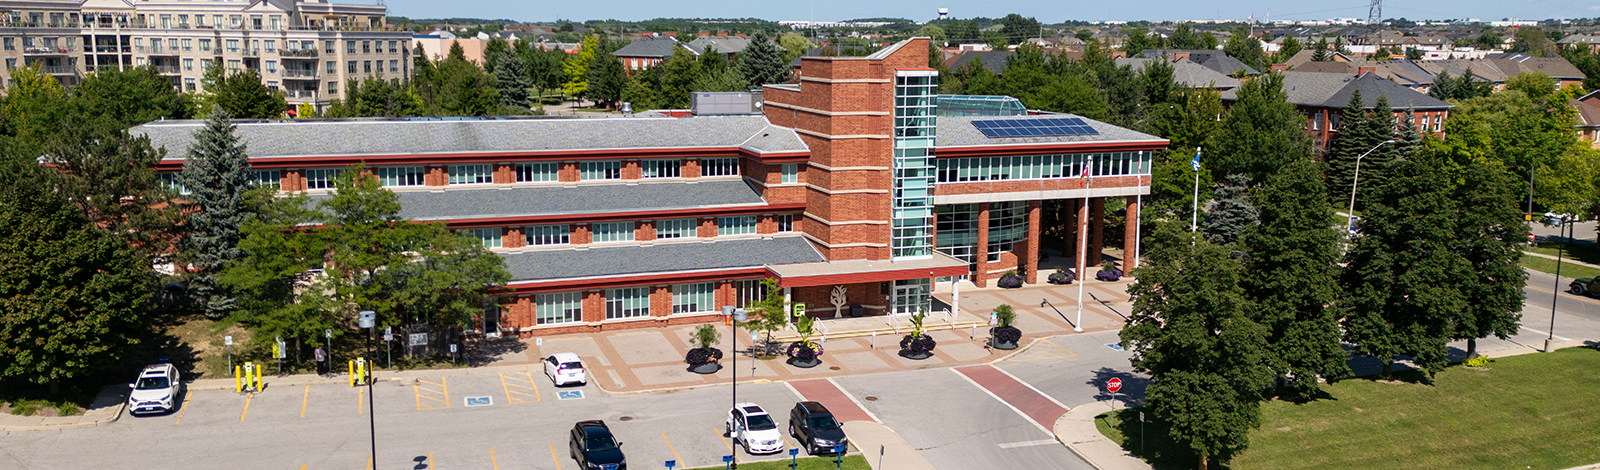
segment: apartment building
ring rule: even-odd
[[[505,260],[512,277],[468,334],[545,335],[718,321],[722,305],[742,306],[764,295],[760,279],[775,278],[789,300],[806,303],[812,315],[908,315],[929,307],[933,282],[991,282],[1010,269],[1021,270],[1030,284],[1045,279],[1038,271],[1044,202],[1063,199],[1071,236],[1062,252],[1085,251],[1079,266],[1100,263],[1106,198],[1125,198],[1129,220],[1138,220],[1139,196],[1150,192],[1151,155],[1169,141],[1080,116],[1026,111],[1015,98],[937,96],[938,71],[926,68],[927,39],[917,37],[865,57],[803,57],[800,83],[764,85],[765,104],[754,114],[667,116],[661,114],[467,119],[272,120],[236,124],[259,182],[324,198],[341,170],[358,163],[399,197],[402,217],[438,222],[478,239]],[[167,179],[182,169],[185,148],[203,121],[166,121],[139,125],[130,131],[169,151],[157,170]],[[834,289],[844,290],[845,309],[831,307]],[[1128,226],[1124,245],[1133,246],[1134,226]]]
[[[255,69],[269,88],[283,91],[291,106],[307,103],[320,107],[341,96],[347,80],[372,76],[403,81],[411,76],[410,33],[385,27],[386,7],[379,5],[335,4],[320,0],[202,1],[176,0],[0,0],[0,59],[5,60],[0,75],[9,86],[12,72],[20,67],[37,66],[69,88],[97,70],[152,66],[181,91],[200,91],[207,62],[218,61],[230,72]]]

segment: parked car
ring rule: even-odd
[[[575,383],[586,386],[586,371],[578,356],[573,353],[557,353],[544,359],[544,369],[546,374],[553,382],[557,386]]]
[[[791,411],[789,431],[791,436],[795,438],[798,445],[805,448],[809,454],[832,454],[838,446],[848,446],[847,438],[840,424],[822,404],[812,401],[798,402]]]
[[[726,424],[728,436],[736,443],[743,445],[748,454],[767,454],[781,452],[786,448],[775,420],[761,407],[753,403],[739,403],[729,411]]]
[[[129,397],[128,408],[130,414],[163,413],[174,411],[177,407],[178,399],[184,388],[179,371],[171,363],[162,363],[148,366],[141,371],[136,381],[130,384],[131,392]]]
[[[1580,278],[1574,280],[1570,285],[1570,292],[1577,295],[1583,295],[1591,297],[1600,297],[1600,278]]]
[[[576,423],[570,433],[570,455],[579,464],[578,468],[583,469],[610,470],[627,470],[626,458],[620,449],[622,442],[617,442],[606,424],[600,420],[587,420]]]

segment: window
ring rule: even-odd
[[[372,74],[372,61],[362,61],[363,68],[363,72],[367,74]]]
[[[272,92],[279,92],[279,86],[277,81],[270,81],[270,80],[266,82],[266,87]]]
[[[383,187],[424,186],[424,181],[425,171],[424,167],[418,166],[412,166],[408,167],[378,167],[372,169]]]
[[[390,40],[392,41],[388,41],[388,49],[390,53],[394,53],[399,52],[397,45],[397,41]]]
[[[633,288],[611,289],[606,290],[606,320],[645,317],[649,315],[649,302],[648,287],[635,287]]]
[[[753,279],[749,280],[744,280],[734,281],[737,307],[744,308],[753,303],[761,301],[766,298],[766,288],[762,285],[762,281],[758,279]]]
[[[525,232],[526,244],[532,246],[561,245],[569,244],[570,226],[565,224],[558,224],[556,225],[548,225],[532,226],[526,227]]]
[[[279,170],[253,170],[251,179],[252,185],[259,187],[264,186],[277,188],[280,187],[281,175]]]
[[[326,73],[331,75],[337,73],[337,66],[335,61],[326,61]]]
[[[493,228],[477,228],[467,229],[459,231],[461,235],[469,237],[476,238],[482,242],[484,248],[502,248],[502,235],[500,227]]]
[[[620,168],[621,166],[619,161],[585,161],[580,163],[580,180],[586,181],[595,180],[609,180],[620,179]]]
[[[449,168],[449,184],[453,185],[460,184],[482,184],[493,183],[492,173],[489,164],[477,164],[473,165],[451,165]]]
[[[371,46],[371,41],[362,41],[361,44],[362,49],[362,53],[372,53]]]
[[[178,50],[180,42],[178,38],[170,38],[167,40],[167,44],[169,52],[173,52]]]
[[[773,217],[773,219],[776,225],[776,232],[793,232],[793,224],[795,216],[794,214],[780,214]]]
[[[193,51],[193,43],[192,45],[193,40],[189,38],[184,38],[181,42],[183,51]]]
[[[337,89],[338,81],[328,81],[327,84],[327,91],[329,95],[337,95]]]
[[[515,164],[516,182],[550,182],[559,180],[559,163],[526,163],[526,164]]]
[[[390,72],[397,73],[399,72],[399,60],[390,60],[389,63],[390,67]]]
[[[4,50],[15,50],[15,38],[11,37],[3,37]]]
[[[634,221],[624,221],[622,222],[597,223],[591,224],[593,242],[598,243],[635,241]]]
[[[190,58],[184,58],[183,61],[183,69],[186,71],[194,71],[194,59]]]
[[[264,40],[264,48],[265,52],[271,53],[276,51],[276,40]]]
[[[239,40],[235,39],[228,39],[225,43],[227,52],[238,52],[240,47]]]
[[[693,313],[714,311],[714,283],[707,282],[703,283],[679,284],[673,285],[673,314]]]
[[[1323,123],[1323,118],[1324,118],[1322,113],[1317,113],[1313,115],[1312,124],[1312,130],[1321,130]]]
[[[781,165],[781,183],[788,184],[798,183],[798,165],[790,163]]]
[[[324,43],[325,47],[323,52],[331,54],[335,52],[335,40],[326,40]]]
[[[163,186],[171,190],[175,190],[180,194],[190,194],[190,191],[186,188],[182,182],[181,175],[178,173],[160,173],[159,178]]]
[[[679,160],[645,160],[641,162],[642,178],[673,178],[681,176],[680,171],[681,166]]]
[[[219,14],[212,15],[213,23],[212,22],[213,27],[224,27],[223,15]]]
[[[204,15],[195,15],[194,19],[195,21],[195,26],[198,27],[203,28],[207,26]]]
[[[684,219],[675,219],[659,220],[657,223],[657,239],[697,238],[697,219],[691,218]]]
[[[203,38],[199,40],[199,49],[202,51],[212,51],[212,40]]]
[[[270,18],[271,30],[282,30],[282,16],[275,15]]]
[[[172,24],[172,15],[168,14],[161,14],[160,17],[160,24],[162,29],[173,29]]]
[[[1329,116],[1329,122],[1328,131],[1337,131],[1341,121],[1343,117],[1339,114],[1333,114]]]
[[[988,257],[989,262],[999,262],[1001,253],[1011,251],[1015,242],[1026,240],[1028,225],[1027,216],[1028,210],[1026,201],[1011,201],[1013,202],[991,203],[990,213]]]
[[[350,40],[346,40],[346,52],[353,55],[356,51],[356,41]]]
[[[582,292],[561,292],[548,294],[535,294],[536,323],[541,325],[577,322],[581,320]]]
[[[227,70],[231,73],[237,73],[241,71],[241,60],[227,60]]]
[[[729,176],[738,175],[738,158],[723,158],[719,159],[701,159],[701,176]]]
[[[305,171],[306,189],[330,189],[334,187],[334,182],[339,176],[342,170],[340,169],[309,169]]]
[[[1438,132],[1442,131],[1442,116],[1437,114],[1432,117],[1432,128],[1433,132]]]
[[[263,20],[261,15],[251,15],[251,29],[257,30],[261,30],[263,27]]]
[[[375,51],[377,53],[383,53],[384,51],[383,45],[383,41],[374,41]]]
[[[757,216],[746,216],[719,217],[717,231],[718,236],[738,235],[752,234],[756,233]]]
[[[194,78],[184,78],[185,90],[192,92],[197,90],[196,86],[196,82]]]
[[[271,73],[277,73],[277,61],[273,60],[265,60],[265,66],[266,72]]]
[[[357,67],[358,61],[347,61],[347,72],[352,75],[357,73]]]

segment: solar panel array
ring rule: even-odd
[[[988,138],[1029,137],[1064,136],[1095,135],[1099,133],[1080,118],[1072,117],[1063,118],[1039,118],[996,120],[978,120],[972,121],[973,125]]]

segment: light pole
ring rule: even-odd
[[[730,353],[732,363],[731,367],[732,373],[732,409],[737,409],[737,338],[737,326],[740,321],[744,321],[747,317],[746,311],[730,305],[723,307],[724,314],[730,316],[731,338]],[[731,470],[737,468],[736,458],[730,460],[728,468]],[[733,433],[734,429],[730,426],[729,433],[729,438],[734,439]],[[732,449],[732,453],[736,457],[737,449]]]
[[[1354,220],[1355,216],[1354,209],[1357,185],[1359,180],[1359,167],[1362,159],[1383,145],[1395,143],[1396,141],[1391,139],[1380,143],[1358,157],[1355,163],[1355,170],[1352,182],[1352,190],[1349,208],[1348,217],[1350,217],[1349,229],[1349,233],[1354,234]]]
[[[1560,286],[1561,282],[1560,277],[1560,272],[1562,264],[1562,258],[1567,247],[1567,241],[1570,240],[1572,221],[1569,215],[1563,214],[1556,219],[1558,230],[1558,236],[1562,236],[1564,228],[1567,236],[1563,237],[1561,249],[1558,252],[1557,266],[1555,274],[1555,284],[1552,290],[1552,302],[1549,335],[1545,341],[1543,352],[1551,352],[1551,343],[1554,337],[1553,333],[1556,310],[1556,304],[1559,298]]]
[[[372,468],[377,468],[376,457],[375,410],[373,406],[372,369],[373,363],[371,359],[372,353],[372,340],[375,333],[375,312],[370,310],[359,311],[359,327],[367,329],[369,336],[367,344],[369,351],[366,361],[367,366],[363,368],[364,379],[368,388],[367,393],[368,401],[369,431],[371,442],[371,456]]]

